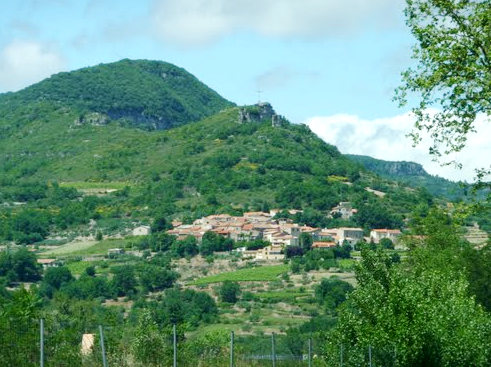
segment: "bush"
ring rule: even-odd
[[[236,303],[238,299],[238,295],[240,294],[240,287],[238,283],[236,282],[228,281],[224,281],[222,285],[219,290],[220,298],[223,302],[234,303]]]

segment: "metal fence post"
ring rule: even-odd
[[[369,347],[369,367],[372,367],[372,349],[370,344]]]
[[[308,366],[311,367],[312,367],[312,338],[309,338],[308,341]]]
[[[104,367],[107,367],[106,353],[105,348],[104,339],[104,335],[102,325],[99,325],[100,341],[101,348],[101,352],[103,364]]]
[[[272,366],[275,367],[276,367],[276,358],[275,341],[275,333],[273,332],[271,336],[272,340]]]
[[[177,337],[176,330],[176,326],[174,323],[173,328],[173,367],[177,367]]]
[[[340,367],[343,367],[343,346],[341,343],[340,348]]]
[[[44,367],[44,319],[40,319],[40,367]]]
[[[235,332],[231,331],[230,338],[230,367],[234,367],[234,333]]]

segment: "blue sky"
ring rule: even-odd
[[[261,98],[272,103],[276,111],[296,123],[306,123],[323,139],[337,146],[344,153],[365,154],[388,160],[412,160],[423,164],[429,172],[453,179],[471,180],[473,166],[479,166],[475,155],[483,156],[484,142],[463,153],[459,158],[466,169],[460,171],[432,163],[425,144],[413,149],[405,135],[411,130],[412,120],[407,109],[401,109],[391,100],[394,88],[400,84],[400,73],[411,65],[412,37],[405,25],[403,16],[404,0],[160,0],[119,1],[107,0],[13,0],[3,3],[0,15],[0,92],[16,91],[60,71],[66,71],[127,58],[164,60],[185,68],[226,98],[240,104],[257,103],[259,89]]]

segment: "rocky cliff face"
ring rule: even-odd
[[[382,169],[388,173],[392,175],[413,176],[425,176],[428,174],[421,165],[417,163],[411,162],[387,162],[383,164]]]
[[[262,102],[252,106],[248,106],[239,108],[238,122],[239,124],[248,123],[259,123],[267,121],[271,121],[272,125],[276,127],[281,126],[289,123],[284,117],[277,114],[276,113],[270,103],[266,102]]]
[[[394,178],[401,177],[418,177],[416,176],[426,177],[430,176],[419,163],[403,161],[385,161],[366,156],[353,155],[347,154],[347,156],[364,165],[366,169],[383,176],[390,176]]]

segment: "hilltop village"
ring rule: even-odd
[[[296,224],[290,219],[278,219],[279,210],[272,210],[268,212],[247,212],[240,216],[232,216],[227,214],[211,215],[196,220],[191,224],[183,224],[177,221],[173,222],[173,228],[166,233],[177,236],[177,240],[182,240],[189,236],[195,237],[199,244],[202,240],[203,236],[206,232],[210,231],[235,241],[243,241],[264,240],[271,244],[259,250],[248,250],[244,247],[238,249],[245,256],[263,260],[284,259],[284,249],[290,246],[301,246],[302,234],[307,234],[311,239],[313,248],[328,248],[348,244],[353,247],[360,241],[379,243],[381,239],[386,238],[395,243],[401,234],[400,229],[373,229],[368,237],[364,235],[364,230],[360,228],[345,227],[337,228],[317,228]],[[356,209],[347,208],[347,203],[341,203],[330,212],[337,212],[346,218],[355,213]],[[290,210],[289,214],[295,214],[297,210]]]

